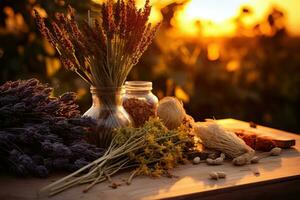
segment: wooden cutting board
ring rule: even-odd
[[[245,122],[241,123],[237,123],[238,120],[228,119],[224,120],[219,120],[218,123],[227,129],[232,131],[238,134],[241,134],[247,136],[255,136],[263,140],[269,140],[273,141],[276,146],[282,148],[286,149],[296,145],[296,141],[293,136],[286,136],[285,131],[277,130],[278,129],[267,128],[262,126],[256,125],[255,129],[252,126],[251,128],[249,123],[245,123]]]
[[[224,165],[216,166],[209,166],[203,163],[197,165],[189,164],[180,166],[171,172],[179,178],[161,178],[157,179],[141,176],[135,178],[130,186],[124,184],[116,190],[109,187],[109,183],[105,182],[97,185],[87,193],[82,193],[84,186],[75,187],[51,198],[45,198],[45,200],[117,200],[121,199],[132,200],[176,199],[184,200],[191,199],[212,200],[221,199],[241,199],[245,200],[260,199],[292,199],[300,199],[300,135],[294,134],[279,130],[258,126],[258,131],[273,137],[280,137],[296,139],[296,144],[293,148],[284,150],[280,156],[269,157],[254,165],[237,167],[232,165],[231,161],[226,161]],[[0,176],[0,200],[28,200],[37,199],[36,195],[38,190],[43,187],[67,174],[55,174],[47,179],[28,178],[24,179],[6,176]],[[228,119],[217,122],[228,128],[236,128],[249,129],[249,123],[231,119]],[[226,179],[217,181],[208,179],[208,174],[212,171],[224,171],[227,175]],[[122,173],[113,177],[113,180],[121,182],[123,178],[128,178],[129,173]],[[260,172],[259,176],[253,173],[253,169]]]

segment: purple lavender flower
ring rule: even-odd
[[[41,143],[41,148],[42,152],[46,154],[50,154],[53,150],[53,146],[51,142],[47,140],[42,142]]]
[[[62,170],[67,168],[69,163],[69,159],[63,158],[56,158],[58,159],[54,159],[53,162],[53,168],[54,168],[58,170]]]
[[[88,164],[90,163],[88,162],[83,158],[79,158],[81,159],[77,159],[74,163],[75,167],[78,169],[79,169],[87,165]]]
[[[31,170],[29,171],[34,171],[36,167],[36,166],[31,158],[32,157],[27,156],[29,155],[23,154],[21,155],[20,155],[18,159],[19,163],[26,167],[26,169]]]
[[[49,173],[48,169],[44,166],[42,165],[40,165],[36,167],[35,172],[35,173],[38,177],[45,178],[47,177]]]
[[[99,149],[94,146],[87,143],[84,139],[85,135],[90,132],[95,124],[93,120],[86,118],[80,118],[78,107],[74,101],[75,97],[75,93],[67,93],[58,98],[51,97],[52,88],[51,88],[35,79],[31,79],[24,81],[20,80],[13,82],[7,82],[0,87],[0,154],[4,161],[0,163],[0,168],[23,176],[32,175],[40,177],[45,177],[50,172],[57,170],[73,170],[77,169],[74,162],[80,159],[83,161],[89,162],[103,153],[103,150]]]
[[[61,143],[55,143],[52,145],[53,149],[53,155],[56,156],[64,157],[68,157],[70,156],[72,152],[71,151],[68,147]]]

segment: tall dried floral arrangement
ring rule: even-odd
[[[39,29],[42,34],[56,49],[59,53],[61,61],[67,69],[75,72],[88,83],[96,87],[121,87],[133,66],[137,64],[142,55],[152,41],[160,24],[153,26],[148,21],[151,9],[149,0],[146,0],[144,7],[141,10],[136,8],[135,0],[127,0],[129,1],[119,0],[115,3],[114,0],[107,0],[107,2],[102,4],[101,11],[101,20],[93,19],[92,22],[84,21],[80,27],[75,18],[75,10],[69,5],[67,15],[61,13],[57,13],[54,20],[51,22],[52,28],[46,26],[44,20],[35,10],[36,21]]]
[[[136,9],[135,0],[119,0],[115,2],[114,0],[109,0],[101,6],[101,20],[96,19],[85,21],[79,25],[75,19],[75,10],[69,5],[67,15],[60,13],[55,14],[55,18],[51,23],[52,27],[47,27],[44,21],[40,16],[36,10],[35,12],[37,25],[40,31],[57,50],[60,54],[60,58],[65,67],[70,70],[75,72],[88,83],[95,87],[91,90],[96,100],[91,108],[87,111],[85,115],[98,119],[97,132],[89,137],[90,142],[95,144],[100,147],[104,147],[108,146],[113,136],[113,130],[116,128],[130,125],[131,121],[128,115],[121,105],[120,89],[133,66],[137,63],[144,52],[152,41],[160,24],[153,26],[148,21],[151,9],[149,0],[146,0],[144,7],[141,9]],[[101,101],[101,106],[93,106],[97,104]]]

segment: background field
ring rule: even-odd
[[[154,11],[151,19],[155,24],[158,20],[163,20],[161,28],[154,42],[128,77],[129,80],[148,80],[154,82],[154,93],[160,98],[167,95],[175,95],[184,102],[188,113],[198,120],[214,117],[218,119],[231,117],[300,133],[300,42],[298,21],[300,14],[295,14],[295,10],[300,10],[300,4],[293,0],[289,0],[279,4],[274,1],[267,1],[269,5],[263,5],[249,1],[242,1],[232,0],[225,4],[210,3],[204,4],[209,0],[201,0],[202,4],[194,4],[199,0],[187,1],[178,1],[167,0],[163,1],[154,1]],[[51,18],[56,11],[63,11],[66,5],[70,4],[77,9],[80,19],[85,19],[88,9],[92,9],[94,17],[96,16],[100,1],[93,2],[86,0],[79,1],[47,0],[0,0],[0,83],[10,80],[22,79],[34,77],[48,83],[55,88],[55,96],[67,91],[74,91],[78,93],[78,102],[84,112],[91,104],[88,86],[75,75],[67,71],[62,67],[55,51],[41,36],[36,29],[32,13],[33,8],[38,9],[43,15]]]

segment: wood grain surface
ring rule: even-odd
[[[111,189],[108,182],[97,185],[87,193],[82,193],[83,186],[73,188],[49,199],[55,200],[96,200],[107,199],[111,200],[120,199],[143,199],[141,200],[170,198],[173,199],[199,199],[203,200],[214,199],[259,199],[264,198],[264,200],[276,197],[280,199],[300,199],[300,136],[290,133],[274,129],[258,126],[257,131],[276,137],[292,138],[296,140],[296,145],[291,149],[283,150],[282,156],[276,157],[270,157],[263,160],[258,164],[239,167],[234,166],[229,162],[219,166],[209,166],[203,163],[198,165],[187,164],[179,167],[172,171],[179,178],[164,178],[154,179],[142,176],[134,179],[132,185],[128,186],[125,184],[117,189]],[[0,177],[0,200],[18,200],[45,199],[36,197],[37,191],[42,187],[63,176],[62,174],[53,176],[47,179],[34,179],[36,178],[21,179],[10,177]],[[249,128],[248,123],[232,119],[218,120],[221,125],[230,128]],[[226,179],[217,181],[208,179],[208,174],[212,171],[224,171],[227,175]],[[127,173],[123,173],[112,178],[116,181],[122,182],[122,179],[129,177]],[[254,172],[260,172],[255,175]]]

